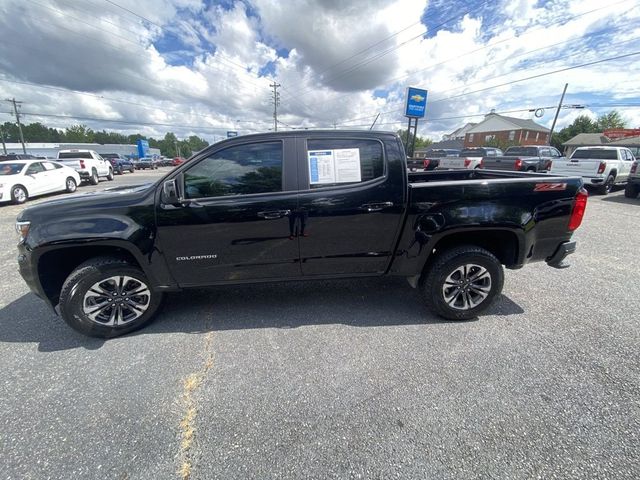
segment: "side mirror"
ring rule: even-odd
[[[163,192],[162,199],[164,203],[169,204],[177,204],[181,202],[180,196],[178,190],[177,179],[173,179],[164,182],[163,187]]]

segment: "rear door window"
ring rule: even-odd
[[[367,139],[308,139],[307,144],[307,156],[306,161],[308,170],[311,189],[362,183],[384,176],[384,160],[382,143],[377,140]]]

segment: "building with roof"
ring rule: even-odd
[[[464,148],[485,146],[489,141],[496,140],[517,145],[544,145],[548,144],[550,130],[547,128],[534,122],[533,120],[516,118],[497,114],[493,112],[486,115],[484,120],[469,129],[465,135],[464,144]]]
[[[53,158],[57,158],[58,151],[67,149],[94,150],[99,154],[106,153],[117,153],[129,158],[133,157],[138,158],[138,149],[137,145],[131,144],[109,144],[87,143],[25,143],[26,152],[32,155]],[[5,143],[7,153],[23,153],[22,143]],[[148,148],[148,156],[160,155],[160,149],[156,148]],[[0,154],[4,153],[0,151]]]
[[[461,127],[450,134],[446,134],[442,136],[442,141],[453,140],[464,140],[466,133],[477,124],[475,123],[468,123]]]
[[[627,137],[623,138],[613,141],[609,142],[609,145],[614,146],[621,146],[629,148],[637,159],[640,158],[640,136],[636,136],[632,137]]]
[[[587,146],[596,146],[608,144],[610,143],[610,139],[602,133],[580,133],[563,143],[564,151],[565,156],[570,156],[576,148]]]

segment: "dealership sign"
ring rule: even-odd
[[[427,94],[427,90],[420,89],[412,87],[408,87],[407,89],[405,109],[405,116],[413,118],[424,118],[426,110]]]
[[[140,139],[137,141],[138,153],[138,157],[141,158],[146,157],[149,150],[149,144],[147,140]]]
[[[236,137],[238,136],[238,132],[236,131],[227,131],[227,138],[231,138]]]

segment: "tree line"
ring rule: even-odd
[[[87,143],[110,144],[135,144],[140,139],[147,139],[150,147],[159,148],[162,155],[169,157],[177,156],[176,146],[178,147],[182,156],[187,157],[209,145],[207,141],[193,134],[185,139],[178,139],[174,133],[168,131],[162,139],[146,137],[140,134],[125,135],[117,132],[103,130],[96,131],[84,125],[74,125],[62,130],[49,127],[39,122],[21,125],[25,142],[58,143]],[[6,122],[0,126],[4,136],[4,141],[8,143],[20,143],[20,137],[17,125],[11,122]]]

